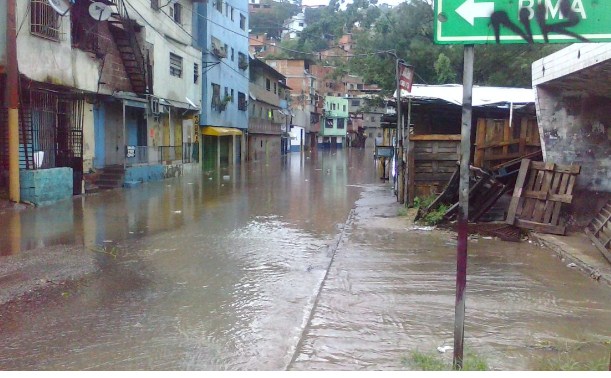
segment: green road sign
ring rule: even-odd
[[[482,44],[549,43],[599,42],[611,41],[611,0],[435,0],[435,22],[434,26],[435,44]]]

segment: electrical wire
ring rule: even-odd
[[[223,29],[238,35],[238,36],[257,41],[265,45],[279,48],[282,50],[298,54],[317,56],[320,60],[321,52],[309,52],[291,49],[284,47],[267,43],[251,37],[232,29],[228,28],[198,12],[194,9],[190,9],[191,13],[197,15],[198,17],[218,26]],[[348,56],[340,55],[327,55],[326,58],[348,58],[372,56],[393,51],[394,50],[381,50],[377,51],[359,54],[352,54]],[[128,0],[122,0],[127,4],[136,12],[145,23],[161,36],[165,38],[165,34],[156,29]],[[242,77],[248,79],[248,77],[244,75],[226,62],[221,59],[218,61],[223,64]],[[192,34],[187,31],[182,25],[177,24],[182,31],[189,36],[192,40],[195,39]],[[214,55],[210,50],[206,48],[206,53]],[[195,56],[188,54],[195,58],[201,58]]]

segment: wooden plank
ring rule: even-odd
[[[527,154],[520,157],[521,158],[514,159],[510,161],[499,164],[490,168],[493,171],[500,170],[520,163],[522,159],[528,159],[532,160],[536,158],[542,157],[542,152],[539,148],[539,150]]]
[[[430,134],[428,135],[410,135],[410,141],[456,141],[460,142],[461,140],[461,135],[459,134],[447,134],[449,135],[441,134]]]
[[[470,216],[470,221],[476,222],[497,202],[499,198],[507,192],[510,188],[506,186],[499,183],[495,183],[494,187],[488,192],[488,197],[485,202],[484,200],[481,204],[476,212],[474,212],[473,216]]]
[[[460,159],[460,155],[456,154],[438,153],[416,153],[414,157],[417,162],[420,161],[437,161],[441,160],[450,161],[457,161]]]
[[[407,157],[408,163],[408,205],[412,207],[414,202],[415,196],[415,174],[416,174],[415,170],[414,147],[416,143],[409,141],[408,158]]]
[[[505,120],[503,124],[503,140],[509,142],[511,142],[511,131],[510,127],[509,122],[508,120]],[[503,155],[507,155],[509,151],[509,144],[503,146]],[[512,143],[510,144],[514,144],[516,143]]]
[[[473,164],[478,167],[481,167],[484,162],[484,157],[485,151],[481,147],[484,143],[486,136],[486,120],[483,118],[479,118],[477,121],[477,129],[475,139],[475,144],[476,148],[475,150],[475,154],[473,158]]]
[[[486,149],[502,147],[506,147],[519,144],[519,139],[507,139],[509,140],[504,140],[488,144],[486,144],[478,148],[482,149]],[[507,151],[503,152],[507,154]]]
[[[526,197],[525,198],[523,193],[522,197],[524,198],[524,205],[522,210],[519,215],[519,218],[525,220],[533,220],[535,206],[538,200]],[[540,191],[543,181],[543,172],[538,170],[534,170],[531,165],[531,173],[530,173],[532,180],[529,180],[529,185],[532,181],[532,188],[527,187],[527,191],[529,190],[536,191]]]
[[[558,224],[559,216],[560,215],[561,203],[554,203],[554,210],[553,210],[551,219],[549,223],[553,225],[554,225]],[[565,173],[561,173],[561,181],[558,193],[565,193],[568,186],[570,175],[571,174]]]
[[[611,253],[598,239],[587,227],[585,230],[584,230],[586,234],[609,263],[611,263]]]
[[[555,207],[555,203],[546,203],[546,207],[543,219],[543,223],[551,223],[552,214]],[[550,191],[552,193],[557,193],[560,183],[562,175],[563,174],[557,173],[555,173]]]
[[[566,231],[566,226],[562,225],[555,225],[539,223],[527,220],[517,219],[514,226],[531,229],[538,232],[555,234],[558,235],[565,235]]]
[[[415,181],[423,182],[424,181],[440,181],[444,183],[450,178],[451,178],[451,173],[437,173],[429,174],[423,173],[421,174],[416,174],[415,177]]]
[[[520,159],[525,157],[521,154],[516,152],[517,153],[509,153],[505,155],[485,155],[484,160],[486,162],[490,161],[507,160]],[[498,164],[502,164],[504,163],[500,163]]]
[[[535,205],[533,216],[531,219],[536,222],[542,222],[544,215],[546,203],[548,201],[554,201],[550,199],[549,190],[551,186],[554,174],[554,171],[543,171],[543,183],[541,187],[540,192],[545,194],[547,198],[541,201],[538,201]]]
[[[517,210],[521,197],[524,184],[528,171],[531,161],[528,159],[523,159],[518,174],[516,181],[512,198],[508,209],[508,213],[506,223],[512,225],[514,224]]]
[[[554,168],[550,168],[550,163],[539,162],[533,162],[532,167],[533,169],[542,170],[553,170],[560,173],[579,174],[582,166],[576,165],[564,165],[554,164]]]

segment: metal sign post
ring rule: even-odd
[[[463,104],[458,219],[457,264],[454,344],[454,369],[462,370],[465,314],[465,295],[466,283],[469,192],[469,162],[471,142],[473,68],[474,60],[474,44],[554,43],[593,42],[611,41],[611,1],[592,0],[435,0],[434,40],[438,44],[464,44]]]
[[[455,370],[461,370],[463,362],[464,326],[465,316],[465,299],[467,268],[467,257],[469,192],[469,165],[471,140],[472,106],[473,69],[474,61],[474,45],[464,45],[463,97],[461,140],[460,170],[459,187],[459,203],[457,220],[458,224],[457,253],[456,295],[455,312],[454,339],[454,348],[453,365]]]

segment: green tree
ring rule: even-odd
[[[250,13],[249,26],[252,34],[260,34],[267,33],[268,38],[273,38],[280,39],[283,28],[283,24],[285,20],[289,19],[300,12],[300,6],[286,2],[275,2],[272,0],[262,0],[260,4],[270,5],[269,12],[260,11],[255,13]]]
[[[434,68],[437,75],[436,79],[436,83],[441,84],[452,83],[456,83],[456,72],[452,65],[449,57],[442,52],[439,55],[437,60],[434,65]]]

